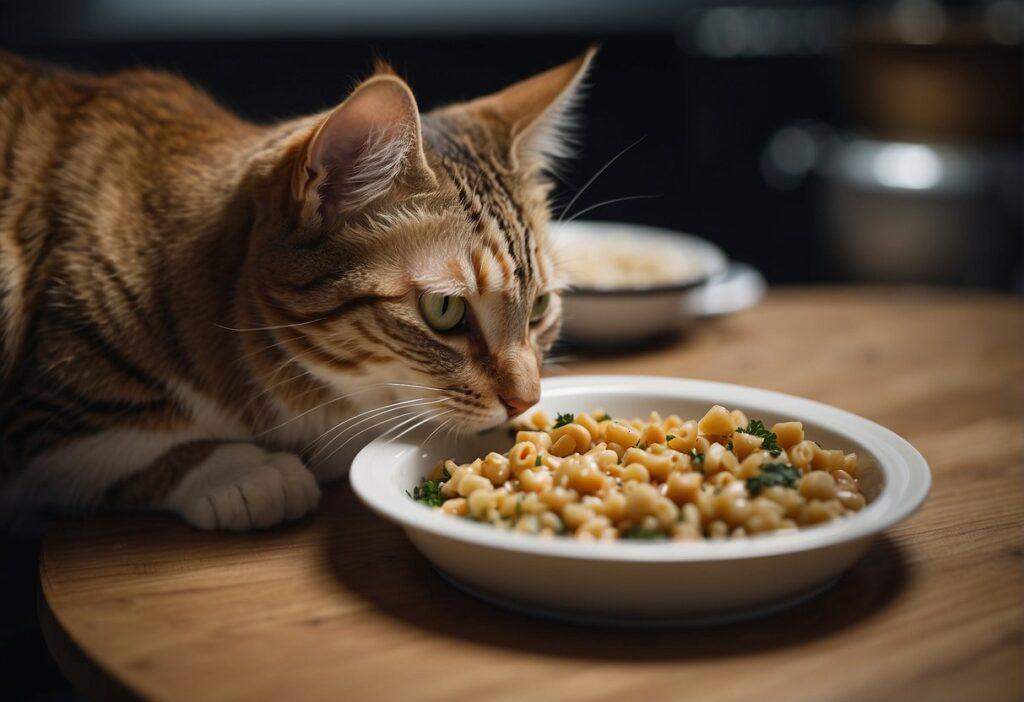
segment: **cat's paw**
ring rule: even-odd
[[[302,517],[312,511],[319,501],[320,491],[315,478],[298,457],[288,453],[270,453],[250,444],[229,444],[219,448],[200,466],[193,470],[169,496],[167,506],[181,516],[188,523],[200,529],[242,531],[267,528]]]

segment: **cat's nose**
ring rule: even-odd
[[[503,395],[498,397],[506,409],[508,417],[511,418],[523,413],[538,401],[540,397],[533,397],[505,396]]]

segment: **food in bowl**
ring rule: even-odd
[[[714,404],[700,420],[651,413],[647,419],[614,419],[603,412],[558,415],[554,421],[542,410],[517,424],[514,445],[504,454],[492,452],[467,464],[444,460],[413,490],[412,497],[449,515],[469,518],[502,529],[550,536],[565,534],[581,539],[693,540],[743,537],[800,528],[837,519],[861,510],[867,502],[860,488],[857,454],[824,448],[805,436],[802,422],[779,422],[768,429],[758,419],[749,420],[743,412]]]
[[[630,233],[609,233],[592,239],[580,247],[576,241],[562,256],[564,269],[570,285],[574,288],[597,289],[626,289],[676,285],[700,279],[708,274],[702,260],[681,248],[677,243],[653,237],[648,240],[641,239]]]

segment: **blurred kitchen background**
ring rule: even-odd
[[[602,42],[581,132],[581,156],[566,168],[562,201],[617,152],[643,136],[643,141],[621,156],[576,204],[576,211],[606,200],[638,195],[658,196],[606,204],[586,217],[667,226],[710,239],[735,259],[754,264],[772,284],[835,281],[906,281],[1023,290],[1022,221],[1024,194],[1022,131],[1024,3],[1016,0],[859,2],[688,2],[684,0],[433,0],[291,0],[178,0],[169,3],[140,0],[41,0],[0,4],[0,44],[10,50],[98,71],[139,65],[169,68],[203,86],[243,115],[266,121],[327,107],[342,99],[356,77],[367,74],[373,52],[387,58],[409,79],[424,108],[476,95],[565,60],[595,39]]]

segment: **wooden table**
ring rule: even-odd
[[[94,695],[132,694],[159,700],[307,700],[418,699],[441,700],[748,700],[1021,700],[1022,693],[1024,450],[1022,439],[1024,360],[1024,305],[1018,300],[990,295],[898,289],[802,289],[773,292],[762,307],[703,326],[682,342],[622,358],[607,357],[569,364],[570,372],[644,373],[707,378],[771,388],[828,402],[891,427],[920,449],[934,470],[934,490],[920,513],[886,535],[832,590],[796,609],[754,622],[707,629],[654,633],[607,631],[543,622],[490,607],[451,589],[409,545],[400,530],[362,508],[345,483],[329,488],[317,517],[306,523],[265,534],[202,534],[162,516],[119,516],[58,525],[47,535],[41,561],[41,610],[52,650],[71,678]]]

